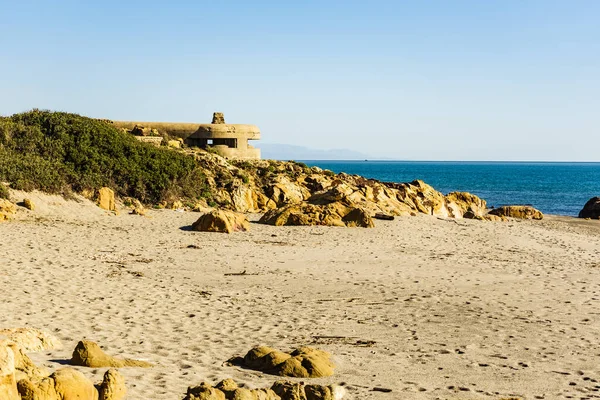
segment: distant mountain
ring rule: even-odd
[[[369,159],[368,155],[355,151],[344,149],[333,149],[327,150],[315,149],[299,146],[281,144],[265,143],[261,143],[255,147],[261,148],[261,159],[288,160],[360,160]]]

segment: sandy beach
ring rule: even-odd
[[[424,215],[377,222],[374,229],[323,227],[277,227],[252,223],[250,232],[230,234],[195,232],[188,229],[200,214],[167,210],[149,210],[146,217],[128,214],[125,208],[117,217],[86,200],[67,201],[59,197],[33,193],[27,195],[37,205],[34,212],[20,207],[14,221],[0,223],[0,235],[5,239],[0,249],[1,327],[37,327],[60,337],[65,348],[30,355],[35,362],[54,370],[65,365],[79,339],[95,340],[111,355],[147,360],[157,365],[151,369],[123,368],[130,399],[182,399],[188,386],[205,381],[212,383],[230,377],[252,388],[270,386],[278,377],[226,365],[226,360],[260,343],[286,351],[306,344],[332,352],[337,367],[334,376],[313,381],[345,385],[348,399],[497,399],[513,397],[524,399],[600,398],[599,336],[600,268],[600,222],[548,216],[544,220],[497,222],[445,219]],[[97,382],[106,369],[76,368]],[[392,389],[387,394],[372,388]]]

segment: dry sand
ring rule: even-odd
[[[34,361],[53,369],[63,366],[79,339],[95,340],[111,355],[147,360],[157,365],[152,369],[123,368],[131,399],[181,399],[189,385],[231,377],[252,387],[270,385],[277,377],[222,364],[231,356],[242,355],[254,345],[261,344],[285,350],[309,344],[331,352],[338,367],[333,377],[314,380],[319,383],[345,383],[349,399],[498,399],[513,396],[529,399],[600,398],[600,309],[600,222],[553,217],[540,222],[524,221],[495,223],[466,220],[444,220],[424,215],[377,222],[375,229],[315,227],[277,227],[251,224],[251,231],[232,235],[192,232],[188,228],[200,214],[162,210],[148,211],[148,217],[104,212],[85,200],[78,203],[47,195],[29,194],[38,208],[33,212],[20,208],[16,221],[0,224],[1,327],[37,326],[59,336],[66,348],[32,355]],[[105,369],[77,368],[98,382]],[[373,386],[393,389],[390,393],[372,392]],[[246,276],[224,275],[246,270]]]

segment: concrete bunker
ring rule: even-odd
[[[249,140],[256,140],[260,139],[260,131],[258,127],[254,125],[238,124],[226,124],[222,113],[213,113],[213,120],[211,124],[201,124],[196,131],[185,139],[185,143],[191,147],[199,147],[206,150],[212,149],[220,155],[226,158],[237,159],[260,159],[260,149],[255,148],[249,144]]]

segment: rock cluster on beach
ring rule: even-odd
[[[543,214],[538,210],[530,206],[501,206],[503,207],[496,208],[490,211],[489,214],[501,217],[508,217],[522,219],[528,219],[539,220],[543,219]]]
[[[189,387],[183,400],[341,400],[345,394],[345,390],[341,386],[333,385],[326,386],[313,384],[306,385],[300,382],[278,381],[273,384],[270,388],[254,389],[240,388],[236,382],[231,379],[226,379],[213,386],[205,382],[193,387]]]
[[[237,365],[275,375],[281,376],[303,378],[313,378],[324,377],[333,375],[335,366],[330,359],[330,354],[324,351],[307,347],[301,347],[289,353],[276,350],[266,346],[257,346],[250,350],[243,358],[239,357],[234,357],[228,361],[232,364]]]
[[[124,400],[126,395],[126,387],[124,379],[116,369],[107,370],[101,383],[95,385],[80,372],[71,368],[61,368],[51,374],[46,368],[36,366],[26,353],[38,351],[56,349],[61,347],[60,340],[47,333],[33,328],[18,328],[0,330],[0,399],[9,400]]]

